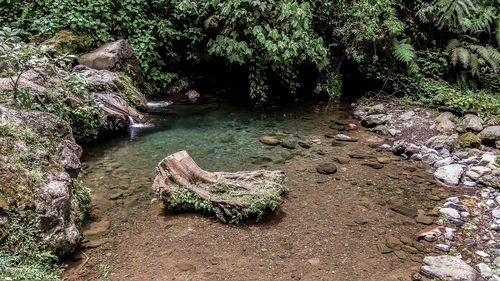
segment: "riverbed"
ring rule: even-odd
[[[212,102],[200,105],[173,105],[149,115],[151,127],[136,128],[84,147],[83,164],[83,180],[93,191],[93,198],[81,248],[63,262],[69,265],[64,276],[71,280],[95,280],[105,275],[108,280],[388,280],[396,278],[407,278],[418,269],[424,255],[432,252],[432,245],[414,241],[414,234],[426,226],[415,222],[415,216],[419,211],[431,218],[439,201],[452,195],[455,191],[436,185],[429,167],[417,162],[403,160],[379,148],[386,140],[362,128],[353,117],[348,103],[309,102],[285,108],[254,109],[225,102]],[[212,171],[256,170],[261,168],[285,170],[288,179],[286,185],[290,192],[278,211],[257,222],[252,220],[235,226],[222,224],[210,217],[195,213],[170,214],[165,211],[151,188],[156,166],[163,158],[180,150],[186,150],[201,168]],[[266,134],[296,144],[301,141],[312,145],[308,149],[297,145],[293,149],[262,144],[258,138]],[[407,242],[410,250],[384,253],[382,246],[388,237],[394,237]],[[327,162],[338,166],[338,172],[330,176],[317,173],[316,165]],[[331,136],[340,133],[347,134],[359,141],[333,146]],[[385,157],[389,162],[379,169],[365,164],[374,162],[374,157]],[[355,123],[359,129],[347,132],[342,130],[342,124]],[[349,159],[349,163],[342,164],[334,160],[339,157]],[[362,159],[350,156],[358,154],[372,155]]]

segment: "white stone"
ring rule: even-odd
[[[491,153],[484,153],[479,163],[480,166],[487,166],[489,164],[495,164],[496,160],[496,155],[495,155]]]
[[[452,157],[448,157],[437,161],[433,163],[434,168],[439,168],[445,166],[451,165],[454,161]]]
[[[468,212],[462,212],[460,213],[463,218],[468,218],[470,215],[470,213]]]
[[[460,182],[460,180],[462,176],[463,171],[463,167],[461,165],[457,164],[451,164],[453,165],[444,166],[437,169],[434,173],[434,178],[439,181],[449,186],[457,186]]]
[[[447,228],[446,226],[444,235],[446,239],[452,241],[454,237],[454,233],[456,232],[456,229],[448,227]]]
[[[465,281],[478,280],[480,274],[469,265],[459,258],[454,256],[446,255],[440,256],[426,256],[423,260],[423,264],[420,270],[420,273],[430,278],[439,278],[443,280],[452,281]]]
[[[446,217],[456,219],[460,219],[461,217],[459,213],[456,209],[450,208],[441,208],[439,211],[441,215],[445,216]]]
[[[480,274],[484,277],[491,277],[493,275],[493,271],[487,264],[483,263],[480,263],[476,265],[476,266]]]
[[[450,246],[445,244],[436,244],[435,247],[438,250],[445,252],[449,252],[450,248]]]
[[[486,201],[486,205],[490,208],[496,207],[494,206],[496,205],[494,200],[489,199],[489,200]]]
[[[499,219],[500,219],[500,209],[496,209],[492,211],[492,214],[494,218]]]
[[[460,202],[459,198],[457,197],[450,197],[446,199],[446,202],[451,202],[457,204]]]
[[[486,258],[491,256],[487,253],[483,251],[479,250],[474,252],[476,253],[475,254],[483,258]]]

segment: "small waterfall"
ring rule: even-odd
[[[170,101],[148,101],[146,105],[147,105],[148,108],[156,109],[157,108],[164,108],[169,106],[173,103]]]
[[[151,127],[153,126],[149,123],[143,123],[137,122],[130,116],[128,116],[129,123],[129,127],[132,128],[142,128]]]

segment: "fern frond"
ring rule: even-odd
[[[490,46],[486,46],[486,47],[478,45],[472,45],[469,47],[481,56],[494,70],[495,71],[497,71],[499,67],[500,63],[500,53],[494,48]]]
[[[414,60],[416,56],[416,54],[414,48],[411,44],[407,43],[407,40],[404,40],[400,41],[394,40],[393,49],[393,54],[398,61],[408,64]]]
[[[451,62],[453,66],[457,66],[456,65],[458,61],[458,48],[455,48],[451,50],[450,55]]]
[[[456,39],[452,39],[448,42],[447,47],[447,51],[450,51],[459,47],[460,45],[459,41]]]
[[[457,50],[457,54],[460,61],[464,67],[465,68],[467,68],[469,66],[470,58],[470,52],[466,49],[461,47],[456,49]]]
[[[472,54],[470,57],[470,65],[472,74],[475,75],[479,74],[479,63],[478,56],[476,54]]]

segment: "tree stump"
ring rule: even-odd
[[[152,188],[159,193],[160,198],[169,211],[186,211],[193,210],[213,214],[222,222],[237,223],[249,217],[255,217],[260,218],[269,211],[273,212],[282,202],[282,198],[286,190],[284,186],[285,175],[284,171],[270,171],[264,170],[232,172],[209,172],[200,168],[189,155],[186,151],[180,151],[165,158],[159,163],[156,169],[156,176]]]

